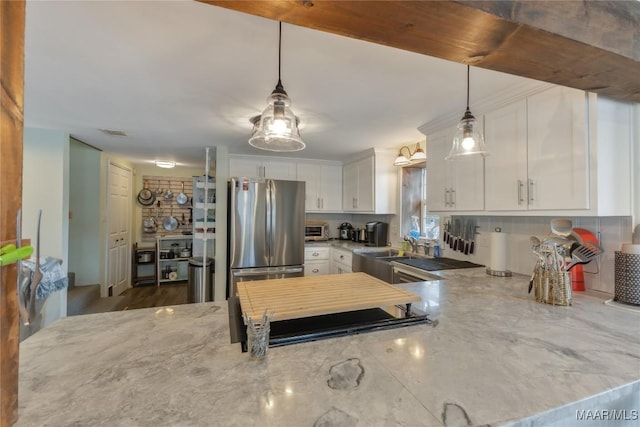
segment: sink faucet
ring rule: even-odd
[[[426,255],[430,255],[430,250],[431,246],[429,242],[423,241],[421,241],[416,244],[416,252],[418,247],[423,247],[424,253]]]
[[[405,235],[403,239],[408,242],[409,242],[412,248],[412,252],[415,253],[417,253],[418,244],[417,239],[408,235]]]

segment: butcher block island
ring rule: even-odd
[[[242,313],[255,321],[261,319],[265,313],[272,313],[270,345],[281,345],[373,330],[405,326],[416,323],[431,321],[422,313],[418,314],[411,311],[411,304],[421,301],[421,297],[364,273],[360,272],[343,274],[250,281],[238,283],[238,294]]]
[[[254,319],[260,318],[265,310],[274,312],[273,321],[283,320],[337,313],[401,304],[408,304],[422,300],[419,296],[410,293],[364,273],[349,273],[332,275],[252,281],[238,283],[238,291],[242,310]]]

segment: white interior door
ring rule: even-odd
[[[130,220],[131,192],[130,188],[131,182],[131,171],[110,162],[108,176],[108,239],[107,264],[108,268],[107,281],[107,295],[110,288],[112,295],[118,295],[130,286],[129,262],[130,256]]]

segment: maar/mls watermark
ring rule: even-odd
[[[638,410],[634,409],[629,410],[625,409],[589,409],[585,410],[576,410],[576,420],[581,421],[591,421],[595,420],[610,421],[635,421],[639,419],[639,414]]]

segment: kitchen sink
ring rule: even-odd
[[[454,269],[483,267],[480,265],[467,261],[444,258],[434,258],[428,259],[424,258],[408,259],[404,259],[401,257],[397,257],[391,260],[427,271],[434,271]]]
[[[415,279],[410,281],[442,279],[441,277],[428,274],[427,271],[436,271],[453,269],[481,267],[481,265],[465,261],[446,258],[430,258],[413,254],[404,254],[400,255],[400,251],[393,249],[385,249],[381,250],[374,250],[354,251],[352,266],[354,272],[364,272],[385,281],[390,284],[398,281],[394,279],[394,267],[399,270],[400,264],[405,266],[405,272],[413,271]]]
[[[405,255],[401,256],[395,255],[397,256],[388,256],[376,257],[377,260],[384,261],[396,261],[401,260],[416,259],[416,257],[412,256],[408,255],[410,256]]]

